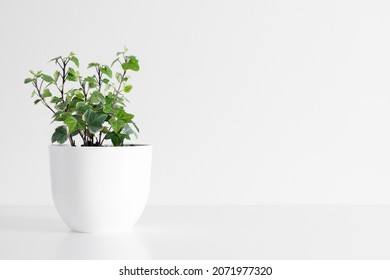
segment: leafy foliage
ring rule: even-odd
[[[105,139],[109,139],[115,147],[123,145],[125,139],[130,140],[132,135],[137,137],[138,127],[133,121],[134,116],[125,110],[126,95],[132,90],[132,85],[128,83],[129,79],[128,72],[140,70],[138,60],[135,56],[127,55],[127,48],[122,52],[118,52],[115,59],[110,66],[95,62],[89,63],[87,68],[94,71],[91,75],[82,76],[78,70],[80,65],[79,60],[72,51],[67,57],[59,56],[49,61],[54,62],[58,68],[52,75],[39,71],[35,72],[30,70],[31,76],[24,80],[24,84],[30,84],[35,88],[30,97],[35,97],[34,104],[41,103],[52,112],[53,122],[62,123],[55,130],[51,139],[52,143],[65,143],[67,139],[72,146],[76,146],[75,136],[80,136],[84,146],[102,146]],[[114,65],[121,67],[120,71],[114,71]]]

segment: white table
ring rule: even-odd
[[[31,206],[27,207],[11,206],[0,206],[0,259],[390,259],[390,206],[190,206],[148,206],[140,220],[131,232],[118,234],[83,234],[70,231],[51,206]]]

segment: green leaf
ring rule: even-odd
[[[44,74],[41,75],[41,76],[44,81],[50,83],[52,83],[54,80],[51,76]]]
[[[103,112],[109,114],[114,114],[115,111],[114,108],[113,108],[111,103],[105,103],[103,107]]]
[[[79,67],[79,61],[77,57],[75,56],[70,56],[69,59],[71,61],[78,67]]]
[[[90,99],[89,100],[89,101],[91,104],[96,105],[100,103],[104,102],[105,99],[103,95],[98,91],[94,91],[91,95]]]
[[[62,99],[56,96],[53,96],[50,102],[51,103],[55,103],[56,104],[61,101],[62,101]]]
[[[41,99],[37,99],[34,101],[34,105],[35,105],[41,101]]]
[[[135,115],[130,114],[124,111],[126,110],[123,109],[119,109],[118,111],[117,109],[116,115],[115,115],[118,119],[123,121],[123,122],[127,123],[131,122],[131,121],[134,116]]]
[[[123,120],[118,119],[116,120],[113,118],[112,117],[109,121],[109,122],[111,125],[114,131],[114,132],[118,133],[126,124]]]
[[[53,78],[56,83],[57,83],[58,79],[60,74],[59,71],[55,71],[53,75]]]
[[[91,106],[85,102],[77,102],[76,105],[76,111],[81,114],[84,114],[87,110],[91,109]]]
[[[69,68],[68,71],[66,79],[70,81],[76,81],[78,80],[78,76],[74,69],[73,68]]]
[[[126,58],[129,60],[121,65],[123,70],[128,70],[139,71],[139,66],[137,58],[134,56],[130,56]]]
[[[65,120],[64,122],[68,127],[70,135],[71,134],[79,130],[81,127],[76,118],[72,116],[68,116]]]
[[[52,96],[52,94],[48,88],[44,89],[44,90],[42,94],[42,97],[45,98]]]
[[[88,76],[84,78],[85,81],[89,83],[97,83],[95,76]]]
[[[89,88],[93,88],[96,87],[97,82],[94,76],[89,76],[84,79],[87,83],[88,81],[88,84]]]
[[[132,87],[132,85],[126,84],[124,87],[124,92],[127,93],[131,91]]]
[[[73,98],[78,98],[76,99],[84,100],[85,96],[84,95],[80,90],[76,90],[74,94]]]
[[[33,81],[34,80],[30,78],[27,78],[24,80],[24,84],[27,84]]]
[[[131,122],[131,123],[136,129],[139,134],[140,131],[137,125],[132,121]]]
[[[54,118],[53,121],[66,121],[64,120],[70,116],[72,115],[68,112],[56,112],[53,117]]]
[[[103,83],[108,84],[110,80],[106,78],[102,80]]]
[[[67,134],[67,129],[65,125],[63,125],[58,127],[57,127],[51,138],[51,142],[53,143],[58,142],[60,144],[64,143],[67,139],[68,135]]]
[[[112,78],[112,70],[107,66],[105,65],[100,68],[101,72],[111,78]]]
[[[93,134],[103,129],[103,124],[107,116],[107,114],[99,112],[95,112],[91,110],[89,110],[85,112],[83,116],[83,120],[85,120],[89,130]]]
[[[58,102],[55,106],[56,109],[61,111],[65,109],[67,106],[67,102],[61,101],[63,102]]]
[[[115,77],[119,83],[121,82],[122,78],[122,73],[121,75],[118,71],[115,75]]]
[[[98,63],[89,63],[87,68],[88,68],[97,67],[95,66],[99,67],[101,65]]]
[[[137,138],[137,133],[131,128],[129,124],[126,124],[122,130],[121,133],[124,134],[128,134],[128,135],[132,134],[136,136]]]
[[[58,62],[56,61],[62,57],[60,56],[53,58],[50,60],[48,61],[50,62],[54,61]]]
[[[119,146],[123,145],[123,139],[121,139],[121,138],[117,133],[113,132],[109,132],[105,137],[105,139],[110,139],[113,145],[115,146]]]

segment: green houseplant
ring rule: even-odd
[[[83,146],[102,146],[106,139],[110,139],[114,146],[122,146],[125,140],[135,136],[139,129],[133,120],[134,116],[125,110],[126,95],[132,90],[132,86],[129,82],[129,72],[139,70],[139,63],[135,56],[127,55],[127,48],[122,52],[118,52],[115,59],[110,66],[94,62],[88,64],[88,68],[93,69],[93,72],[83,76],[79,71],[79,60],[73,51],[67,57],[59,56],[52,59],[58,68],[51,76],[41,71],[30,71],[31,77],[25,79],[24,83],[32,85],[34,89],[31,96],[35,99],[34,104],[42,104],[53,113],[53,121],[63,123],[55,129],[51,139],[52,143],[63,144],[67,139],[72,146],[76,146],[75,136],[80,136]],[[120,64],[120,70],[114,74],[111,68]]]
[[[136,56],[128,55],[126,49],[122,52],[117,52],[115,60],[109,65],[93,62],[88,64],[87,69],[90,73],[83,76],[79,70],[79,60],[73,52],[66,56],[59,56],[51,60],[58,68],[52,75],[39,71],[30,71],[32,76],[24,80],[25,83],[33,86],[32,96],[35,104],[41,104],[52,112],[52,121],[59,123],[51,138],[52,143],[49,147],[52,193],[53,199],[58,212],[68,226],[74,231],[90,233],[113,232],[129,230],[142,214],[149,194],[152,150],[151,145],[125,145],[125,141],[137,136],[138,128],[133,120],[134,116],[126,111],[127,96],[132,89],[129,79],[129,72],[140,70]],[[120,71],[112,71],[115,65]],[[107,144],[109,139],[113,145]],[[68,145],[64,144],[68,140]]]

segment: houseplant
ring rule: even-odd
[[[73,51],[67,56],[59,56],[49,60],[59,68],[52,75],[39,71],[30,71],[31,76],[23,81],[34,88],[31,97],[35,98],[34,104],[41,104],[52,113],[52,122],[59,123],[51,137],[53,145],[49,146],[52,189],[54,203],[60,215],[70,228],[76,231],[94,233],[124,231],[130,229],[140,216],[146,204],[149,191],[152,147],[148,145],[131,145],[124,142],[136,136],[139,130],[134,121],[134,116],[126,111],[126,100],[133,86],[129,83],[129,72],[139,70],[138,59],[134,56],[128,55],[126,49],[122,52],[118,52],[115,59],[110,66],[94,62],[88,64],[88,75],[82,75],[79,71],[79,60]],[[113,73],[113,67],[119,68],[120,71]],[[63,144],[68,141],[68,145]]]

